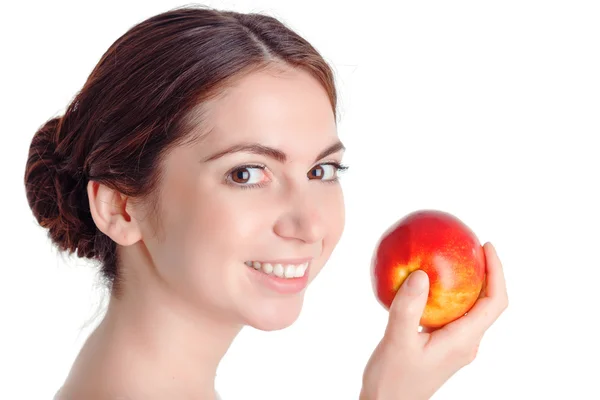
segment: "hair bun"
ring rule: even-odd
[[[57,155],[57,144],[61,122],[61,117],[55,117],[46,122],[35,134],[30,145],[24,180],[28,203],[36,219],[41,226],[48,229],[51,240],[63,251],[76,252],[81,257],[93,258],[95,254],[94,249],[94,237],[96,233],[96,228],[90,214],[85,179],[75,179],[68,169],[68,164]]]

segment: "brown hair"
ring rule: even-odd
[[[333,74],[328,64],[308,42],[275,18],[260,14],[244,14],[231,11],[221,11],[202,6],[185,6],[156,15],[134,26],[110,46],[61,117],[52,118],[43,124],[32,139],[24,178],[27,198],[34,215],[41,226],[48,229],[49,238],[62,250],[99,261],[102,266],[101,273],[113,290],[118,276],[117,244],[97,229],[90,212],[86,186],[90,180],[101,183],[135,199],[151,199],[160,179],[160,162],[169,149],[190,140],[190,132],[201,120],[198,106],[218,93],[230,81],[252,71],[278,64],[306,70],[322,84],[328,94],[335,117],[337,97]]]

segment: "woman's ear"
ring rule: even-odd
[[[128,246],[134,244],[142,239],[141,230],[137,220],[130,215],[128,211],[132,206],[127,204],[130,199],[119,192],[95,181],[90,181],[87,186],[87,190],[91,214],[94,221],[99,230],[105,234],[118,244],[122,246]]]

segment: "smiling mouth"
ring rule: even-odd
[[[304,277],[310,263],[309,261],[299,264],[295,264],[267,263],[269,262],[262,263],[258,261],[248,261],[244,263],[249,267],[250,267],[267,275],[272,275],[280,278],[289,279],[301,278]]]

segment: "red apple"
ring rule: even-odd
[[[411,272],[420,269],[427,273],[430,283],[428,298],[420,324],[427,328],[439,328],[466,314],[476,301],[483,287],[485,275],[485,257],[483,248],[473,231],[456,217],[448,213],[436,210],[419,210],[407,215],[389,228],[382,236],[377,244],[371,267],[371,275],[374,293],[379,301],[388,311],[398,289]]]

